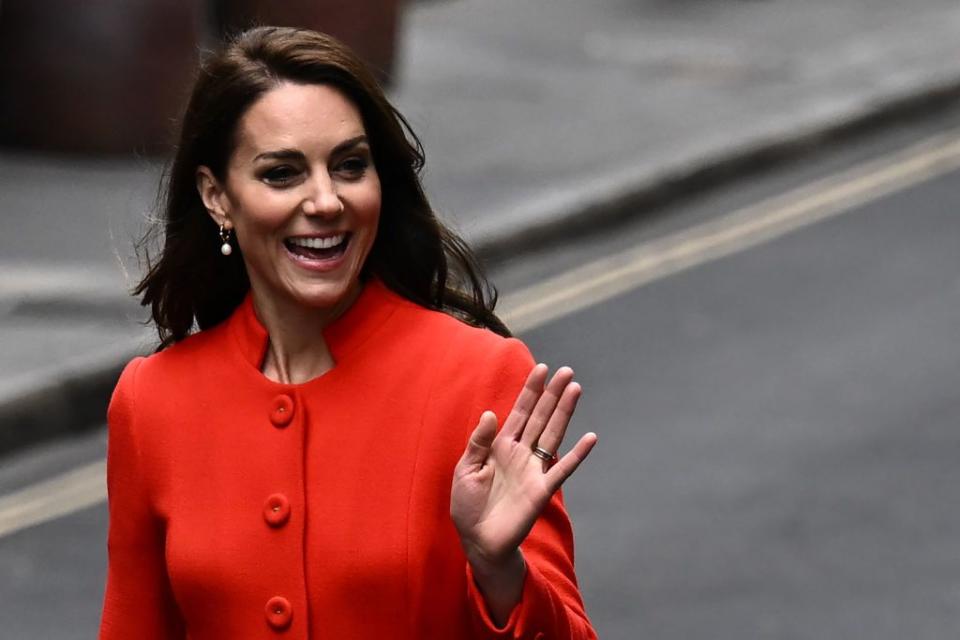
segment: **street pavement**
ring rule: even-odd
[[[532,229],[572,234],[606,219],[632,196],[679,184],[694,187],[699,170],[721,168],[750,151],[796,140],[815,141],[818,135],[883,110],[898,101],[960,89],[960,8],[954,0],[922,0],[906,3],[889,0],[813,0],[803,3],[530,0],[452,0],[409,5],[403,21],[397,86],[392,97],[422,137],[427,151],[426,185],[438,212],[480,248],[512,247]],[[137,322],[145,316],[125,295],[139,275],[132,246],[150,215],[162,163],[159,159],[58,157],[0,150],[0,379],[0,442],[27,440],[38,428],[25,422],[51,402],[60,416],[88,395],[100,402],[80,414],[97,413],[116,367],[135,351],[150,351],[151,339]],[[95,385],[84,379],[84,371],[95,371]]]
[[[952,638],[960,622],[960,514],[954,507],[960,484],[957,381],[960,377],[960,280],[958,172],[744,253],[662,281],[533,332],[526,339],[542,360],[573,365],[586,390],[577,418],[580,431],[597,430],[601,440],[595,456],[567,490],[578,533],[578,564],[591,612],[606,638],[697,639]]]
[[[960,77],[960,5],[954,0],[808,0],[800,2],[565,0],[464,0],[428,3],[409,14],[397,101],[422,135],[428,158],[427,184],[435,204],[470,239],[482,243],[557,219],[566,220],[639,188],[722,160],[743,150],[801,136],[869,112],[887,101],[955,83]]]
[[[579,312],[537,326],[522,334],[539,361],[572,365],[585,389],[569,439],[590,429],[600,434],[597,449],[564,489],[576,531],[578,572],[589,612],[602,638],[683,640],[867,638],[885,640],[953,638],[960,623],[960,515],[955,507],[959,483],[956,379],[960,376],[960,261],[959,172],[954,170],[763,244],[654,281]],[[104,575],[106,510],[100,505],[0,539],[0,609],[4,638],[90,638],[97,624]],[[672,210],[669,218],[695,224],[706,208],[747,205],[896,148],[919,133],[916,128],[879,142],[730,187],[709,200]],[[613,253],[650,232],[648,223],[605,237],[583,237],[573,248],[526,257],[493,272],[496,281],[519,283],[528,274],[547,274]],[[102,455],[102,431],[20,454],[0,474],[0,492],[16,487]]]

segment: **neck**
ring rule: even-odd
[[[269,339],[261,370],[268,379],[287,384],[299,384],[324,374],[336,364],[321,331],[346,311],[359,296],[362,286],[358,283],[344,299],[334,307],[324,308],[312,308],[286,300],[280,300],[257,294],[257,289],[253,289],[252,296],[257,315],[267,331]]]

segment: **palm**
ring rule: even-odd
[[[451,514],[467,553],[494,564],[506,558],[518,548],[553,494],[586,456],[596,441],[595,434],[586,434],[569,453],[555,463],[546,462],[531,453],[535,445],[552,452],[559,448],[580,394],[580,386],[572,381],[573,371],[562,367],[545,388],[547,368],[539,364],[531,373],[500,433],[495,436],[497,422],[493,412],[485,412],[454,472],[451,500]]]

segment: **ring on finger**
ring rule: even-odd
[[[551,462],[556,460],[557,458],[556,454],[546,450],[538,446],[533,446],[532,451],[533,455],[547,462]]]

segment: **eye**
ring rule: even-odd
[[[349,179],[358,179],[362,177],[370,165],[369,161],[366,157],[360,156],[351,156],[340,163],[336,168],[337,172]]]
[[[269,184],[277,186],[284,186],[290,184],[297,178],[299,171],[294,167],[287,165],[281,165],[270,169],[262,174],[262,179]]]

